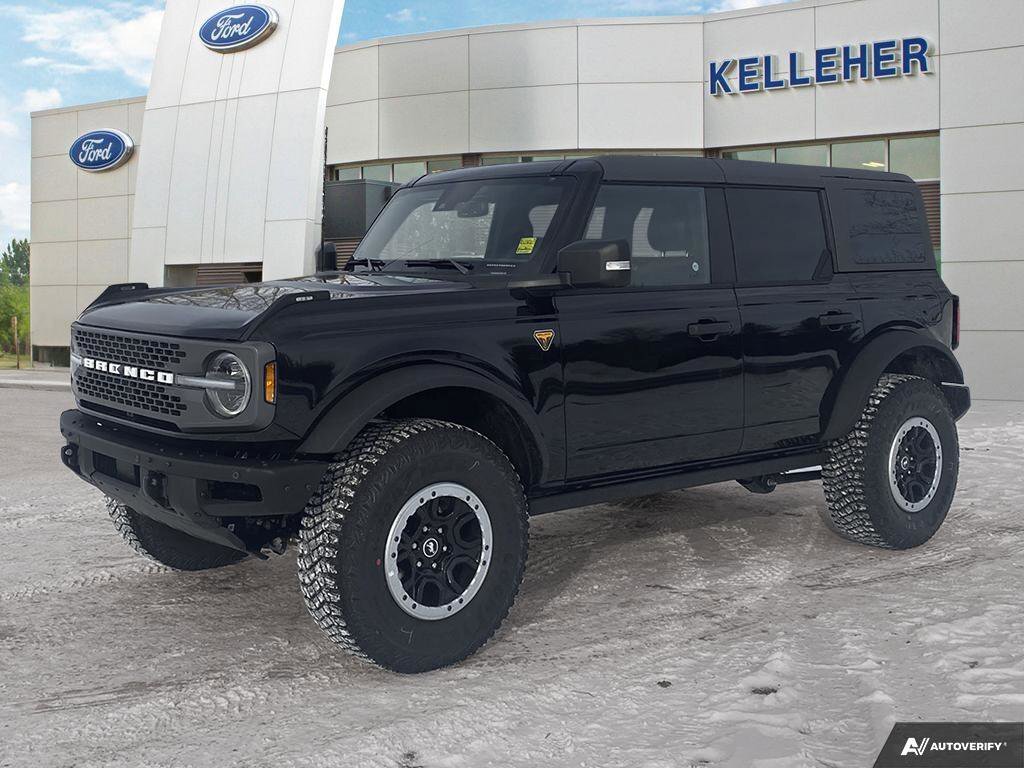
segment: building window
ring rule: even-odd
[[[833,167],[853,168],[875,170],[886,170],[886,140],[870,140],[863,141],[836,143],[831,145],[831,163]]]
[[[765,148],[757,148],[734,150],[727,150],[722,152],[722,157],[726,159],[742,160],[764,162],[774,162],[774,150],[769,147]]]
[[[503,155],[501,156],[492,156],[482,157],[480,163],[483,166],[490,166],[495,165],[510,164],[519,162],[519,157],[515,155]]]
[[[894,172],[906,174],[917,181],[940,179],[939,154],[939,136],[919,136],[889,140],[889,169]]]
[[[428,160],[426,164],[428,174],[432,173],[461,168],[462,164],[461,158],[439,158],[441,159]]]
[[[360,179],[361,175],[361,169],[357,166],[351,167],[338,167],[333,169],[332,179],[336,181],[351,181]]]
[[[427,172],[427,163],[422,160],[417,162],[411,162],[395,163],[393,167],[393,180],[397,183],[407,183],[413,181],[423,175]]]
[[[781,147],[776,148],[776,161],[780,163],[819,166],[829,166],[829,145],[821,144],[797,146]]]
[[[362,179],[367,180],[391,182],[391,174],[392,168],[390,164],[379,164],[375,165],[362,166]]]

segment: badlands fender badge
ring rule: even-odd
[[[541,330],[534,331],[533,336],[542,351],[547,352],[551,347],[555,334],[554,330],[548,329],[543,329]]]

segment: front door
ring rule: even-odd
[[[631,286],[619,289],[566,290],[555,298],[562,338],[568,479],[650,469],[737,453],[742,433],[742,369],[739,317],[733,287],[723,191],[692,186],[605,184],[600,190],[585,238],[629,240],[632,255]]]

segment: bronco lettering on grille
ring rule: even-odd
[[[95,359],[88,357],[83,357],[82,364],[85,368],[117,376],[168,385],[174,385],[176,376],[170,372]]]

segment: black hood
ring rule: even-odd
[[[128,300],[104,301],[104,296],[83,312],[78,321],[82,325],[141,333],[179,337],[236,340],[246,337],[268,313],[299,301],[326,298],[333,300],[367,298],[415,293],[460,291],[473,288],[468,282],[452,281],[399,274],[369,273],[361,274],[342,273],[267,282],[178,290],[155,289],[134,292]]]

